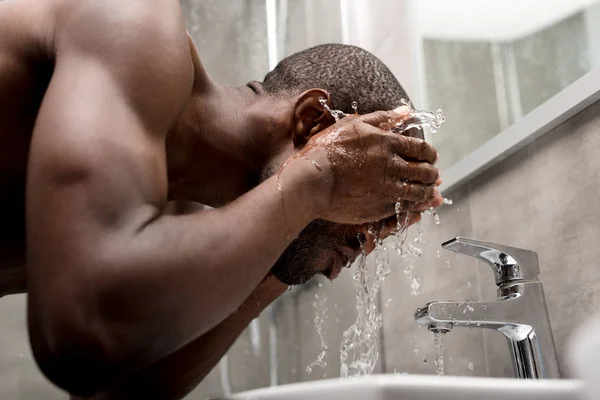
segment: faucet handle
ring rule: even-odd
[[[484,261],[493,268],[495,276],[496,283],[499,287],[502,283],[518,280],[536,280],[540,272],[537,254],[533,251],[480,241],[468,238],[461,237],[457,237],[442,244],[442,248],[473,257]]]

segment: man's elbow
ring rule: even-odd
[[[87,296],[72,296],[61,294],[51,296],[47,293],[30,293],[28,316],[29,322],[29,334],[33,353],[38,366],[50,381],[73,395],[82,396],[90,396],[105,390],[111,386],[126,372],[124,366],[126,357],[115,331],[107,321],[96,312],[93,299],[95,294],[89,292]]]

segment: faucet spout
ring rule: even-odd
[[[494,273],[497,285],[507,282],[521,280],[536,280],[540,272],[539,270],[537,254],[531,251],[476,240],[462,237],[457,237],[442,244],[442,248],[461,254],[467,255],[476,258],[485,262],[491,267]]]
[[[450,330],[455,327],[480,328],[484,328],[496,330],[502,333],[510,340],[517,341],[526,339],[534,327],[518,321],[518,318],[510,318],[510,314],[505,305],[497,302],[485,302],[465,301],[463,302],[430,302],[425,307],[418,309],[415,313],[415,320],[419,325],[424,326],[433,331],[438,330]]]

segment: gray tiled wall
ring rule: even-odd
[[[588,313],[600,311],[600,267],[598,263],[600,231],[600,204],[597,200],[600,193],[600,182],[598,175],[600,160],[598,153],[600,145],[600,103],[596,103],[532,144],[483,175],[469,185],[470,201],[474,235],[482,239],[535,250],[539,255],[541,271],[540,278],[544,285],[559,358],[564,369],[564,352],[566,339],[576,324],[582,321]],[[488,359],[495,360],[505,349],[488,340]],[[494,375],[504,375],[505,366],[496,362],[490,372]],[[485,286],[493,284],[489,279]]]
[[[600,234],[600,180],[597,175],[600,170],[600,159],[597,155],[600,145],[600,103],[596,103],[535,142],[479,177],[469,185],[449,194],[455,204],[440,209],[441,225],[427,227],[425,237],[435,245],[458,235],[470,236],[480,239],[534,250],[538,252],[544,286],[561,367],[566,374],[564,355],[566,339],[576,325],[591,313],[600,311],[600,266],[598,262]],[[432,366],[423,364],[419,357],[424,353],[429,360],[433,350],[431,334],[416,327],[411,314],[415,308],[430,300],[495,299],[494,277],[483,263],[442,251],[440,259],[430,250],[425,253],[415,269],[422,279],[421,295],[411,296],[404,280],[401,262],[384,289],[384,299],[388,296],[395,299],[396,308],[384,309],[384,326],[386,371],[433,373]],[[477,330],[456,330],[447,336],[447,370],[448,374],[514,377],[506,340],[497,332],[487,332],[481,337]],[[473,370],[465,368],[465,360],[474,364]],[[450,260],[451,268],[444,267],[445,260]],[[419,354],[413,354],[413,348],[418,348]]]

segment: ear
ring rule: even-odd
[[[320,89],[310,89],[301,94],[298,98],[294,106],[293,115],[293,126],[292,139],[295,147],[303,147],[311,137],[335,123],[335,121],[320,103],[320,99],[325,99],[330,103],[330,96],[327,91]]]

